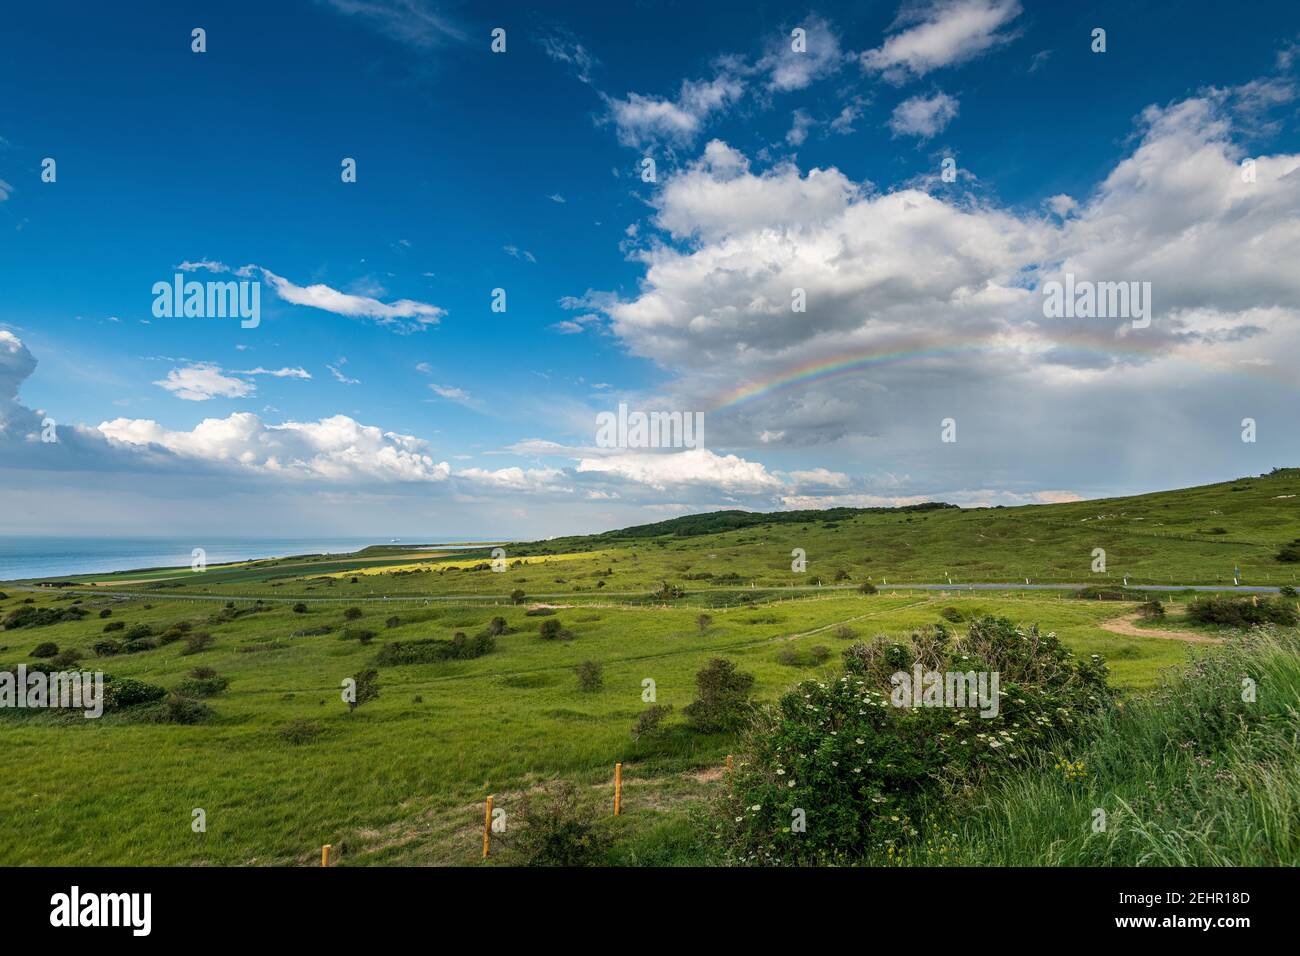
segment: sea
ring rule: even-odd
[[[406,544],[405,540],[394,541],[385,537],[351,538],[241,538],[221,539],[129,537],[73,537],[26,535],[0,535],[0,581],[6,580],[131,570],[155,567],[190,567],[194,548],[203,547],[207,564],[304,554],[335,554],[352,552],[371,545]],[[412,546],[430,543],[431,539],[411,539]]]

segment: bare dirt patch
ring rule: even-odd
[[[1136,627],[1138,616],[1135,612],[1101,623],[1099,626],[1106,631],[1126,636],[1157,638],[1203,644],[1221,644],[1223,640],[1192,632]]]

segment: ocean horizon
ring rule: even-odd
[[[6,580],[125,571],[156,567],[188,567],[194,547],[204,547],[208,564],[319,553],[349,553],[371,545],[395,543],[388,536],[354,537],[341,536],[314,538],[298,537],[208,539],[159,537],[0,535],[0,580]],[[397,544],[428,545],[435,539],[398,539]]]

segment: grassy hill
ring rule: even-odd
[[[754,677],[754,697],[768,702],[802,679],[835,674],[841,652],[856,639],[903,639],[917,628],[993,615],[1054,631],[1075,654],[1105,656],[1113,684],[1135,702],[1156,687],[1163,674],[1215,647],[1186,639],[1209,633],[1181,621],[1187,597],[1174,595],[1164,624],[1133,622],[1134,603],[1078,600],[1066,593],[1017,591],[1017,581],[1230,583],[1235,564],[1246,583],[1290,584],[1295,567],[1274,556],[1300,533],[1300,471],[1130,498],[1005,509],[913,508],[697,515],[606,534],[506,544],[507,570],[492,572],[490,551],[375,547],[353,556],[309,556],[218,566],[68,578],[66,589],[0,587],[0,621],[46,609],[54,623],[0,629],[0,670],[33,663],[37,644],[53,643],[71,666],[152,685],[202,706],[125,708],[93,721],[61,712],[0,710],[0,741],[10,778],[0,819],[0,864],[307,864],[332,842],[344,863],[477,863],[483,798],[491,792],[513,814],[527,791],[545,781],[573,780],[591,800],[607,802],[613,764],[624,762],[627,816],[611,823],[618,837],[611,862],[640,863],[703,859],[690,813],[718,793],[721,763],[738,745],[733,734],[692,732],[681,715],[696,693],[695,675],[712,657],[725,657]],[[488,632],[495,617],[505,622],[491,652],[475,658],[382,665],[384,646]],[[379,697],[352,711],[341,701],[341,681],[372,668],[378,670]],[[630,728],[647,707],[647,680],[671,712],[661,734],[633,740]],[[995,592],[893,592],[894,583],[946,581],[1009,581]],[[574,668],[586,660],[602,665],[603,686],[582,691]],[[791,572],[793,548],[807,551],[807,573]],[[1091,572],[1093,548],[1107,550],[1107,572]],[[541,626],[558,620],[565,637],[547,641]],[[206,833],[191,829],[193,810],[205,810]],[[651,596],[665,579],[681,596]],[[881,586],[874,596],[856,590],[866,580]],[[123,650],[103,656],[105,641],[121,641]]]

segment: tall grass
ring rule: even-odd
[[[1199,658],[1149,696],[1095,717],[1084,735],[1016,775],[998,781],[975,796],[933,818],[931,837],[895,862],[913,865],[948,864],[995,866],[1212,866],[1300,864],[1300,634],[1259,629],[1231,637],[1226,645]],[[1255,682],[1255,701],[1246,691],[1245,679]]]

